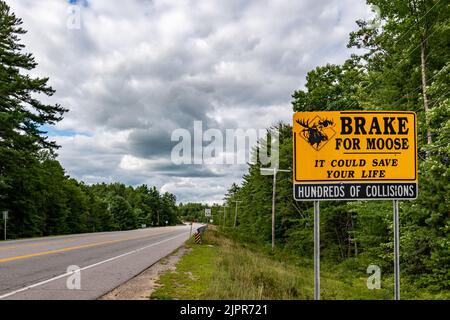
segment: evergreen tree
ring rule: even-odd
[[[33,220],[30,211],[26,212],[20,207],[11,207],[11,197],[18,201],[15,187],[26,184],[27,171],[33,171],[31,167],[37,165],[38,151],[47,150],[52,153],[57,148],[56,144],[48,139],[40,128],[46,124],[54,124],[62,119],[62,115],[66,110],[59,105],[48,105],[43,103],[38,99],[39,95],[53,96],[54,90],[47,83],[49,78],[32,78],[26,73],[38,66],[31,54],[23,52],[24,45],[20,43],[20,36],[26,32],[21,26],[23,22],[11,12],[9,7],[4,1],[0,1],[0,209],[11,209],[11,215],[17,217],[17,224],[28,225]]]

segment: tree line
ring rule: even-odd
[[[109,184],[100,184],[89,186],[66,175],[61,165],[56,159],[58,146],[47,138],[47,133],[41,129],[46,125],[53,125],[60,121],[68,110],[57,104],[53,105],[42,103],[39,97],[53,95],[54,91],[48,84],[48,78],[31,77],[28,72],[38,67],[31,53],[24,52],[24,45],[20,43],[20,36],[27,32],[21,26],[23,21],[14,15],[5,1],[0,1],[0,211],[9,211],[8,230],[8,238],[15,238],[101,231],[128,230],[144,225],[149,226],[172,225],[180,222],[175,195],[168,193],[161,194],[156,188],[145,185],[133,188],[119,183]],[[3,232],[3,222],[0,227]]]
[[[450,290],[450,100],[448,95],[450,86],[450,5],[444,1],[422,0],[370,0],[366,3],[379,7],[379,17],[371,21],[357,20],[358,29],[350,34],[348,47],[361,49],[359,54],[353,54],[341,65],[327,64],[316,68],[307,73],[305,89],[295,91],[292,96],[292,111],[382,110],[412,110],[418,113],[419,171],[419,195],[417,200],[400,202],[401,272],[419,288],[424,287],[433,291]],[[377,264],[385,273],[393,272],[393,232],[392,203],[388,201],[354,201],[350,202],[323,202],[321,206],[321,254],[323,260],[343,265],[354,271],[364,272],[369,264]],[[226,204],[232,206],[234,200],[240,200],[237,229],[229,221],[224,228],[244,241],[269,245],[271,237],[271,217],[272,177],[260,175],[261,164],[249,165],[241,185],[233,184],[225,197]],[[291,174],[279,173],[278,178],[276,204],[276,236],[278,249],[289,250],[302,257],[313,257],[313,203],[293,201],[292,180]],[[292,167],[292,126],[280,123],[276,128],[280,133],[280,168]]]

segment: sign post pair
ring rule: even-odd
[[[319,201],[332,200],[393,200],[394,226],[394,249],[395,299],[400,299],[399,238],[398,200],[416,200],[418,191],[417,160],[417,124],[415,112],[399,111],[337,111],[335,112],[299,112],[294,114],[293,123],[293,169],[294,200],[299,201],[314,201],[314,223],[315,299],[320,300],[320,251],[319,240],[320,208]]]

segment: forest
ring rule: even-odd
[[[130,230],[143,227],[174,225],[180,223],[176,198],[172,193],[160,193],[156,187],[150,187],[143,185],[136,187],[126,186],[120,183],[87,185],[65,175],[64,171],[59,162],[53,159],[33,159],[25,168],[9,168],[8,177],[11,181],[2,195],[2,208],[9,210],[9,218],[7,222],[7,234],[9,239],[92,232]]]
[[[379,17],[372,21],[357,20],[357,30],[349,34],[348,47],[360,53],[351,55],[342,65],[327,64],[310,71],[306,78],[306,88],[292,92],[292,112],[313,111],[364,110],[405,110],[416,111],[419,119],[419,195],[417,200],[400,202],[400,235],[401,273],[418,288],[426,288],[434,292],[450,291],[450,89],[450,5],[442,1],[370,0],[366,2],[379,8]],[[324,261],[334,265],[340,265],[352,271],[365,273],[369,264],[379,265],[384,273],[393,273],[393,234],[392,201],[355,201],[351,202],[321,202],[321,256]],[[241,200],[236,229],[231,219],[226,221],[224,230],[246,243],[256,243],[268,246],[271,240],[272,176],[260,175],[261,164],[250,165],[241,183],[232,185],[225,197],[227,207],[234,207],[234,201]],[[313,202],[295,202],[293,198],[292,173],[279,173],[277,183],[276,212],[276,249],[290,252],[300,257],[313,259]],[[281,123],[267,130],[279,129],[280,135],[280,169],[292,168],[292,126]]]
[[[450,289],[450,52],[450,5],[447,1],[424,0],[368,0],[367,4],[379,7],[379,16],[372,21],[357,20],[356,30],[349,35],[348,46],[354,53],[342,64],[324,64],[307,73],[305,87],[292,93],[292,111],[383,110],[416,110],[419,120],[419,195],[417,200],[400,202],[401,270],[417,287],[437,292]],[[62,106],[45,104],[39,97],[52,96],[55,92],[48,84],[48,78],[31,77],[27,73],[36,68],[37,64],[32,54],[26,53],[19,39],[25,32],[21,19],[15,16],[4,1],[0,1],[0,211],[9,211],[8,239],[75,233],[134,229],[143,226],[173,225],[185,220],[205,221],[204,214],[205,205],[191,203],[178,205],[173,194],[160,192],[154,187],[144,185],[133,187],[119,183],[88,185],[69,177],[57,159],[58,146],[49,139],[43,127],[57,124],[68,110]],[[321,245],[322,259],[331,263],[345,265],[351,270],[365,270],[369,264],[377,264],[385,272],[393,272],[392,202],[387,201],[322,202]],[[218,205],[213,206],[213,222],[223,226],[223,230],[243,242],[270,246],[271,232],[272,177],[260,174],[261,163],[249,165],[242,182],[231,185],[225,197],[225,208]],[[293,201],[291,173],[280,173],[278,177],[276,204],[276,249],[290,252],[300,257],[313,257],[313,203]],[[280,131],[280,168],[292,167],[292,128],[290,124],[281,123],[268,129]],[[238,200],[238,216],[234,215]]]
[[[24,45],[20,43],[20,36],[27,32],[21,26],[23,21],[14,15],[4,1],[0,1],[0,211],[8,211],[7,232],[8,239],[78,233],[105,231],[128,230],[144,226],[153,226],[172,225],[180,223],[175,195],[168,193],[161,194],[156,188],[145,185],[133,187],[118,183],[108,184],[87,185],[68,176],[57,159],[58,146],[47,137],[47,133],[42,128],[46,125],[53,125],[62,120],[64,115],[68,110],[59,105],[48,105],[41,102],[42,97],[54,95],[54,91],[48,84],[48,78],[31,78],[27,73],[38,66],[33,55],[24,51]],[[4,228],[2,222],[0,232]]]

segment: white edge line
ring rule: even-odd
[[[76,272],[80,272],[100,265],[106,263],[123,257],[143,250],[175,239],[186,235],[184,233],[177,236],[157,242],[147,246],[137,249],[131,251],[102,261],[96,263],[82,268],[78,270],[70,272],[67,272],[58,276],[36,283],[22,288],[0,296],[0,300],[16,294],[48,283],[65,277],[73,274]]]

